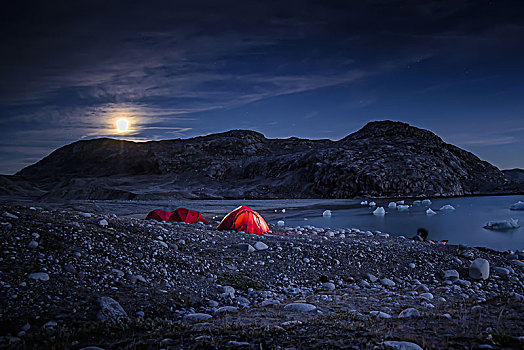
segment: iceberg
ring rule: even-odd
[[[448,204],[443,206],[439,209],[442,211],[451,211],[456,209],[451,205]]]
[[[432,203],[430,199],[425,199],[423,200],[422,200],[421,204],[423,205],[430,206]]]
[[[524,202],[520,201],[518,201],[518,202],[510,206],[510,210],[524,210]]]
[[[361,201],[360,204],[364,206],[367,206],[368,204],[369,203],[365,200],[363,201]]]
[[[326,210],[323,212],[323,216],[326,217],[330,217],[332,214],[330,210]]]
[[[518,223],[518,219],[510,219],[508,220],[501,220],[491,221],[487,222],[484,228],[492,230],[505,230],[519,228],[520,226]]]
[[[372,201],[373,202],[369,202],[369,206],[376,206],[376,202]]]
[[[284,213],[286,212],[286,209],[282,209],[281,212]]]
[[[285,222],[283,220],[279,220],[278,222],[277,220],[277,225],[281,227],[285,226]]]
[[[388,205],[389,208],[396,208],[397,204],[394,202],[390,202]]]
[[[384,213],[386,213],[384,208],[383,207],[379,207],[377,208],[373,211],[374,216],[375,215],[381,216],[386,214]]]
[[[429,215],[434,215],[437,213],[430,208],[426,210],[426,214]]]
[[[416,206],[420,206],[421,205],[421,201],[419,200],[415,200],[414,202],[413,200],[413,205]]]
[[[400,211],[405,211],[409,210],[409,205],[397,205],[397,210]]]
[[[403,205],[405,204],[405,201],[404,200],[400,200],[396,202],[396,204]]]

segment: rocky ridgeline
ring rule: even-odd
[[[258,236],[229,231],[215,231],[216,225],[164,223],[82,212],[7,206],[0,206],[0,346],[75,348],[94,346],[105,348],[137,347],[174,348],[238,347],[259,348],[319,347],[400,348],[473,348],[521,347],[524,343],[522,315],[524,311],[524,270],[521,253],[505,253],[482,249],[423,243],[390,236],[386,233],[365,231],[353,228],[334,230],[311,227],[290,227],[272,226],[273,234]]]
[[[390,197],[403,196],[451,196],[473,194],[511,192],[513,187],[500,170],[470,153],[444,142],[432,132],[398,122],[383,121],[369,123],[360,130],[339,141],[297,139],[268,139],[258,132],[237,130],[197,138],[138,143],[108,139],[79,141],[59,149],[37,163],[22,170],[11,181],[25,179],[37,185],[36,193],[40,195],[43,190],[45,198],[90,199],[146,199],[183,197],[188,198],[351,198],[357,196]],[[13,192],[20,193],[21,184],[12,182]]]

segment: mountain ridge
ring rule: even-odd
[[[471,153],[445,142],[431,131],[394,121],[372,121],[357,131],[337,141],[325,139],[315,140],[297,138],[271,139],[253,130],[234,130],[186,139],[139,142],[117,140],[106,138],[78,141],[60,148],[38,162],[21,170],[17,176],[40,184],[48,193],[44,196],[74,199],[120,199],[181,197],[188,198],[349,198],[365,196],[386,197],[458,196],[513,191],[515,186],[499,169]]]

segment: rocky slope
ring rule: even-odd
[[[0,348],[82,349],[89,346],[105,349],[171,349],[216,348],[281,349],[291,348],[398,349],[401,342],[409,342],[412,349],[457,349],[490,348],[521,349],[524,344],[522,315],[524,311],[524,266],[522,253],[503,253],[485,249],[426,243],[390,236],[386,233],[346,229],[333,230],[311,227],[271,227],[273,234],[257,236],[231,231],[217,231],[217,220],[208,225],[198,224],[164,223],[119,217],[111,213],[51,209],[0,203]]]
[[[506,177],[508,179],[516,183],[523,184],[524,184],[524,170],[522,169],[515,168],[515,169],[504,170],[502,171]]]
[[[447,143],[431,132],[398,122],[382,121],[369,123],[360,130],[339,141],[297,139],[268,139],[258,132],[237,130],[195,138],[138,143],[108,139],[79,141],[59,149],[37,163],[20,171],[16,176],[38,184],[48,197],[76,199],[147,199],[184,197],[189,198],[349,198],[359,196],[414,196],[452,196],[507,191],[510,182],[499,169],[468,152]]]

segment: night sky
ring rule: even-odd
[[[524,1],[460,1],[364,1],[143,1],[22,1],[3,2],[0,17],[2,48],[0,56],[0,173],[11,174],[49,154],[54,149],[80,139],[108,137],[136,140],[154,140],[190,137],[233,129],[253,129],[271,138],[298,137],[339,139],[357,130],[371,120],[397,120],[434,131],[446,141],[464,148],[503,169],[524,166]],[[130,120],[130,131],[120,134],[114,126],[120,117]]]

